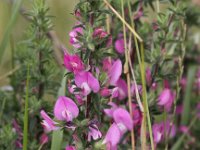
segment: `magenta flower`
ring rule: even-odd
[[[76,73],[84,70],[84,65],[81,59],[78,55],[74,54],[76,55],[72,55],[65,53],[64,56],[64,64],[67,70],[71,72]]]
[[[41,124],[42,124],[43,128],[44,128],[45,132],[48,132],[59,129],[56,125],[58,124],[50,118],[43,109],[42,111],[41,109],[40,113],[42,118],[44,119]]]
[[[125,50],[124,44],[124,40],[123,37],[118,38],[115,42],[115,47],[116,51],[120,54],[124,54]]]
[[[82,92],[84,96],[86,96],[91,93],[92,90],[95,93],[97,93],[100,89],[99,81],[89,72],[80,72],[76,74],[75,77],[75,83],[77,86],[78,87],[82,89]]]
[[[65,150],[76,150],[75,146],[66,146]]]
[[[72,44],[76,49],[77,47],[77,49],[81,47],[81,44],[79,43],[78,36],[83,34],[83,28],[81,27],[77,27],[73,29],[69,34],[70,40],[70,44]]]
[[[102,136],[102,135],[98,128],[94,123],[92,126],[89,126],[88,140],[90,142],[92,140],[96,140],[101,138]]]
[[[107,148],[107,150],[115,150],[117,148],[117,144],[118,144],[121,138],[121,134],[120,130],[116,124],[114,122],[109,129],[106,135],[104,141],[103,139],[103,144],[106,144]]]
[[[64,120],[68,122],[71,121],[78,116],[79,112],[79,110],[77,106],[73,100],[69,98],[64,96],[60,96],[57,100],[55,105],[54,108],[54,114],[56,118],[56,119],[60,120]]]
[[[158,100],[158,105],[163,106],[164,106],[164,108],[168,111],[170,111],[172,105],[175,98],[175,95],[170,89],[166,88],[160,93]]]
[[[126,82],[122,79],[119,79],[116,84],[116,89],[115,87],[112,91],[112,98],[116,98],[120,100],[122,100],[126,98],[128,93],[127,90],[127,86]]]

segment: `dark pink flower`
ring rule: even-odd
[[[70,40],[70,44],[72,44],[76,49],[77,47],[77,49],[81,47],[81,44],[79,42],[78,37],[81,33],[82,36],[83,32],[83,28],[81,27],[75,27],[69,34]]]
[[[60,96],[57,100],[55,105],[54,108],[54,114],[56,118],[56,119],[60,120],[64,120],[68,122],[71,121],[78,116],[79,112],[79,110],[77,106],[73,100],[69,98],[64,96]]]
[[[124,54],[125,50],[124,41],[123,37],[118,38],[115,42],[115,50],[120,54]]]
[[[43,109],[42,111],[41,109],[40,113],[42,118],[44,119],[41,124],[42,124],[43,128],[44,128],[45,132],[48,132],[59,129],[56,125],[58,124],[50,118]]]
[[[111,90],[107,88],[104,88],[100,90],[100,95],[103,97],[107,97],[111,95]]]
[[[132,119],[133,117],[133,122],[134,126],[136,126],[139,125],[137,126],[141,125],[142,119],[142,114],[138,107],[135,103],[132,103],[132,112],[133,116]]]
[[[102,67],[105,72],[108,72],[112,66],[113,62],[114,61],[108,58],[104,58],[102,62],[103,67]]]
[[[158,105],[162,106],[168,111],[170,111],[172,105],[175,98],[175,95],[170,89],[166,88],[160,93],[158,100]]]
[[[43,145],[47,143],[48,143],[49,139],[46,133],[43,133],[40,138],[40,144]]]
[[[89,72],[83,71],[85,72],[80,72],[75,75],[75,83],[77,86],[78,87],[82,89],[82,92],[84,96],[86,96],[91,93],[92,90],[95,93],[97,93],[100,89],[99,81]]]
[[[94,30],[93,37],[96,38],[102,39],[108,37],[106,45],[107,47],[111,46],[112,42],[112,36],[108,36],[110,35],[103,29],[101,28],[97,28]]]
[[[64,56],[64,64],[67,70],[71,72],[76,73],[84,70],[84,65],[81,59],[78,55],[74,54],[76,55],[72,55],[65,53]]]
[[[75,146],[66,146],[65,150],[76,150]]]
[[[98,125],[93,124],[92,126],[89,126],[88,140],[90,142],[92,140],[96,140],[101,138],[102,136],[102,135],[97,126]]]

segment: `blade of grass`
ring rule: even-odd
[[[1,116],[2,118],[4,107],[5,109],[6,98],[4,98],[1,106],[0,119],[0,123],[1,121]]]
[[[60,150],[61,148],[62,141],[63,137],[63,131],[61,130],[56,130],[58,131],[53,131],[52,140],[51,146],[51,150]],[[61,87],[60,87],[58,92],[58,96],[62,96],[65,95],[66,87],[66,77],[64,77],[61,83]],[[65,71],[63,76],[67,73]]]
[[[188,125],[191,114],[190,111],[191,113],[191,98],[193,86],[194,81],[196,72],[197,71],[197,67],[195,66],[191,66],[188,71],[187,76],[187,84],[185,93],[184,97],[183,108],[183,112],[181,120],[181,124],[184,125]]]
[[[153,150],[155,149],[154,144],[152,129],[150,114],[149,109],[147,98],[146,84],[145,75],[145,69],[146,71],[144,56],[144,46],[142,41],[141,44],[141,69],[142,85],[142,94],[143,102],[144,110],[144,114],[143,118],[146,119],[147,116],[147,121],[149,131],[150,141],[151,145],[151,149]],[[143,121],[145,122],[147,122],[145,121]]]
[[[0,55],[1,53],[0,58],[0,63],[1,63],[3,56],[4,53],[8,43],[10,35],[15,24],[17,18],[18,12],[23,1],[24,0],[19,0],[15,1],[15,2],[12,9],[13,10],[11,14],[11,18],[5,30],[5,31],[2,41],[0,45]]]
[[[29,71],[30,67],[28,63],[27,68],[27,74],[26,87],[26,91],[25,104],[24,117],[24,121],[23,136],[23,150],[27,150],[28,138],[28,106],[29,92],[29,78],[30,80]]]
[[[172,150],[179,150],[182,148],[180,148],[182,143],[183,143],[184,140],[187,134],[185,133],[184,132],[173,146],[171,149]],[[197,120],[197,119],[196,115],[192,120],[189,126],[188,125],[188,130],[190,130]]]

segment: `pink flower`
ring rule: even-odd
[[[109,117],[113,117],[113,113],[118,107],[114,102],[110,102],[107,104],[111,106],[111,108],[104,109],[104,113]]]
[[[110,96],[111,92],[111,90],[107,88],[104,88],[100,90],[100,94],[102,97],[106,97]]]
[[[119,79],[122,73],[122,64],[120,59],[117,59],[113,64],[111,68],[109,69],[108,73],[109,81],[110,85],[115,85]]]
[[[87,72],[83,71],[85,72],[80,72],[75,75],[75,83],[77,86],[78,87],[82,89],[82,92],[84,96],[86,96],[91,93],[92,90],[95,93],[97,93],[100,89],[99,81],[89,72]]]
[[[164,108],[168,111],[170,111],[172,105],[175,98],[175,95],[170,89],[166,88],[160,93],[158,100],[158,105],[163,106],[164,106]]]
[[[79,110],[77,106],[73,100],[69,98],[64,96],[60,96],[57,100],[55,105],[54,108],[54,114],[56,118],[56,119],[60,120],[64,120],[68,122],[71,121],[78,116],[79,112]]]
[[[66,146],[65,150],[76,150],[75,146]]]
[[[76,55],[72,55],[65,53],[64,56],[64,64],[67,70],[71,72],[76,73],[84,70],[84,65],[81,59],[78,55],[74,54]]]
[[[43,128],[44,128],[45,132],[48,132],[59,129],[60,128],[56,127],[57,123],[50,118],[43,109],[42,111],[41,109],[40,113],[42,118],[44,119],[41,124],[42,124]]]
[[[92,126],[89,126],[88,141],[90,142],[92,140],[96,140],[102,137],[102,135],[98,128],[94,123]]]
[[[112,66],[113,62],[111,59],[107,58],[106,58],[104,59],[103,59],[102,63],[103,67],[102,67],[105,72],[108,72]]]
[[[131,87],[131,95],[134,96],[136,95],[136,91],[135,93],[136,90],[136,88],[135,84],[132,84]],[[137,87],[139,94],[142,94],[142,86],[141,85],[137,85]]]
[[[127,86],[126,82],[122,79],[119,79],[116,84],[116,89],[115,87],[112,91],[112,98],[116,98],[120,100],[122,100],[126,98],[127,96]]]
[[[106,45],[107,47],[111,46],[112,42],[112,38],[111,35],[110,37],[108,33],[101,28],[97,28],[94,30],[93,37],[95,37],[101,39],[108,37],[108,39]]]
[[[115,150],[117,146],[117,145],[119,142],[121,138],[121,134],[120,130],[116,124],[114,122],[109,129],[107,133],[103,142],[103,144],[106,144],[107,146],[107,150]]]
[[[118,38],[115,42],[115,50],[120,54],[124,54],[125,50],[124,44],[124,40],[123,37]]]
[[[119,142],[124,133],[128,130],[132,130],[133,128],[133,122],[130,115],[125,109],[121,108],[114,108],[117,106],[113,105],[115,103],[110,103],[114,106],[113,107],[112,109],[107,111],[108,115],[112,116],[114,120],[114,122],[109,129],[107,133],[103,142],[103,143],[107,145],[107,150],[113,150],[117,149],[117,145]]]
[[[40,138],[40,144],[43,145],[49,142],[47,141],[49,140],[47,134],[45,133],[43,133]]]
[[[175,136],[176,132],[176,129],[174,125],[170,126],[170,121],[168,120],[160,123],[158,123],[154,124],[152,128],[153,128],[153,132],[154,142],[156,143],[160,143],[163,139],[164,141],[165,133],[169,135],[170,138],[171,136],[171,138]]]
[[[113,113],[113,118],[115,122],[119,128],[122,133],[124,133],[128,130],[132,130],[133,128],[133,122],[131,117],[129,113],[129,112],[122,108],[117,108]]]
[[[75,27],[69,34],[70,40],[70,44],[72,44],[76,49],[77,47],[77,49],[81,47],[80,42],[79,44],[78,36],[83,34],[83,28],[81,27]]]
[[[142,119],[142,114],[138,107],[135,103],[132,103],[132,112],[133,116],[132,119],[133,117],[133,122],[134,126],[139,125],[141,125]]]

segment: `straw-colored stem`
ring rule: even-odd
[[[126,28],[124,22],[123,25],[123,29],[124,41],[125,53],[125,57],[124,72],[126,75],[127,82],[128,92],[128,98],[129,112],[131,116],[133,116],[132,109],[131,91],[131,85],[130,76],[128,64],[128,50],[127,45],[126,32]],[[131,142],[132,150],[135,150],[135,144],[134,129],[132,129],[131,132]],[[122,16],[124,20],[124,0],[121,0],[121,6]]]
[[[156,3],[157,13],[160,13],[160,5],[159,0],[156,0]]]
[[[123,18],[110,4],[107,0],[104,0],[104,2],[111,10],[122,22],[137,38],[140,42],[144,41],[142,39],[136,32]]]

